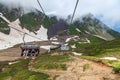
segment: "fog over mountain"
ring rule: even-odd
[[[85,0],[80,0],[80,2],[79,2],[75,17],[76,18],[82,15],[87,13],[91,13],[93,14],[99,19],[110,27],[115,30],[120,31],[120,22],[119,24],[120,18],[120,11],[119,7],[120,7],[119,5],[120,1],[118,0],[89,0],[91,1]],[[76,0],[70,0],[72,1],[66,0],[63,1],[59,0],[51,0],[53,1],[49,0],[50,1],[46,0],[40,0],[41,3],[47,15],[55,14],[56,15],[60,17],[66,18],[67,16],[72,14],[75,4]],[[36,8],[40,10],[39,6],[38,5],[37,0],[0,0],[0,3],[6,4],[8,7],[8,3],[9,4],[12,4],[12,8],[13,7],[16,7],[20,5],[24,6],[27,10],[25,11],[28,11],[33,8]],[[11,5],[9,5],[10,7]]]

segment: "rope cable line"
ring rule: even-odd
[[[45,12],[39,0],[37,0],[37,2],[43,13],[43,17],[41,22],[43,22],[45,18]]]
[[[11,28],[16,30],[20,32],[30,36],[37,39],[42,40],[44,39],[42,39],[37,37],[29,34],[20,30],[13,27],[11,27]]]
[[[39,6],[44,14],[45,14],[45,12],[39,0],[37,0],[37,1],[39,5]]]
[[[20,32],[24,33],[23,39],[24,45],[25,43],[25,38],[24,40],[26,34],[27,35],[28,35],[34,38],[41,40],[43,40],[43,39],[33,36],[27,33],[17,29],[13,27],[10,27]],[[42,23],[45,17],[45,12],[39,0],[37,0],[38,3],[43,13],[43,16]]]
[[[34,38],[41,40],[43,40],[43,39],[36,37],[27,33],[17,29],[13,27],[10,27],[22,33],[24,33],[23,40],[25,44],[25,39],[24,41],[25,35],[28,35]],[[38,3],[43,13],[43,16],[42,23],[45,17],[45,12],[39,0],[37,0]]]
[[[77,0],[74,10],[72,16],[70,24],[71,23],[72,24],[75,14],[79,1],[80,0]]]
[[[24,33],[25,36],[25,34],[37,39],[42,40],[43,40],[43,39],[36,37],[27,33],[13,27],[10,27],[22,33]],[[77,0],[74,11],[72,16],[71,23],[72,23],[76,10],[79,2],[79,0]],[[44,21],[45,16],[45,12],[39,0],[37,0],[38,3],[44,15],[43,19]]]

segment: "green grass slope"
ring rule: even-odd
[[[94,39],[92,35],[92,37],[89,37],[89,39],[92,38],[91,42],[92,41],[90,44],[80,44],[76,43],[78,47],[77,48],[76,50],[79,52],[83,53],[83,55],[92,56],[97,56],[101,57],[106,56],[110,56],[119,57],[120,59],[120,39],[116,39],[111,41],[104,41],[99,39],[98,41],[97,38],[94,37]]]
[[[46,74],[42,73],[41,74],[41,70],[66,70],[67,68],[66,64],[64,63],[71,60],[72,60],[67,54],[63,55],[57,55],[51,56],[50,54],[47,53],[43,54],[42,54],[39,56],[34,60],[28,59],[24,60],[20,60],[16,63],[11,65],[3,64],[0,65],[1,66],[3,67],[0,67],[5,69],[1,69],[0,76],[0,80],[10,80],[8,79],[13,80],[52,80],[54,79],[50,79],[50,76]],[[29,67],[30,65],[31,67],[31,68]]]
[[[106,38],[108,40],[113,40],[115,38],[120,38],[120,33],[116,31],[114,31],[114,30],[110,28],[98,19],[93,15],[92,14],[88,14],[84,16],[83,15],[80,19],[79,17],[78,20],[76,20],[73,24],[74,26],[80,29],[82,33],[87,33],[85,31],[89,32],[89,33],[101,36],[104,38]]]
[[[36,14],[38,13],[32,12],[27,14],[26,14],[21,17],[20,19],[21,25],[31,31],[38,30],[42,22],[41,19],[42,18],[41,15]]]
[[[70,60],[68,55],[63,55],[57,56],[59,55],[53,56],[52,56],[46,53],[45,55],[42,55],[36,58],[33,63],[34,63],[34,66],[33,66],[35,69],[44,70],[57,69],[66,70],[66,64],[62,63],[65,62],[66,62]]]
[[[25,14],[21,17],[20,18],[21,25],[31,31],[35,31],[39,29],[41,26],[42,25],[46,28],[47,28],[54,23],[57,22],[57,18],[55,16],[51,17],[45,16],[47,15],[43,16],[45,15],[39,11],[35,12],[32,12]]]
[[[0,80],[9,80],[7,79],[14,80],[48,80],[49,76],[46,74],[38,72],[36,72],[28,70],[28,64],[30,60],[28,59],[26,60],[22,60],[19,62],[8,66],[3,70],[5,71],[0,72]]]
[[[0,18],[0,32],[2,32],[6,34],[9,34],[10,30],[9,26],[8,25],[5,21]]]

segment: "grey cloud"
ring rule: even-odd
[[[100,15],[104,16],[101,18],[100,19],[107,24],[113,27],[114,25],[120,21],[120,4],[119,6],[120,0],[80,0],[80,2],[79,2],[75,17],[76,18],[82,15],[87,13],[91,13],[95,15],[95,16]],[[61,17],[66,17],[70,14],[72,14],[75,4],[76,0],[40,0],[41,3],[47,15],[48,14],[55,14]],[[40,10],[40,9],[38,5],[37,0],[0,0],[1,3],[10,4],[10,3],[14,4],[12,3],[19,5],[23,5],[25,7],[29,8],[34,7]]]

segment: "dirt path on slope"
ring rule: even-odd
[[[112,68],[102,64],[93,62],[88,60],[83,59],[75,57],[71,57],[74,58],[74,61],[69,62],[65,63],[67,64],[67,69],[66,71],[60,70],[45,70],[39,71],[31,68],[30,70],[32,70],[45,73],[50,75],[51,77],[55,77],[56,75],[56,80],[118,80],[118,78],[119,76],[113,73]]]
[[[59,76],[57,79],[58,80],[117,80],[117,78],[118,76],[114,74],[113,73],[112,68],[105,65],[104,65],[90,61],[84,59],[73,57],[75,60],[76,61],[70,62],[67,64],[68,66],[67,72],[68,70],[68,72]]]
[[[115,74],[113,74],[112,68],[102,64],[93,62],[91,61],[80,58],[79,58],[72,56],[70,57],[74,59],[75,60],[66,63],[67,67],[67,70],[66,71],[58,70],[47,70],[39,71],[47,74],[48,74],[52,77],[58,76],[56,78],[56,80],[118,80],[118,78],[120,75],[119,76]],[[21,58],[20,55],[21,51],[19,47],[19,46],[11,48],[5,50],[1,50],[0,53],[0,61],[11,61]],[[49,42],[39,42],[40,45],[45,45],[49,44]],[[47,50],[41,49],[41,53],[45,52]],[[31,70],[32,70],[32,66],[31,67],[30,71]],[[34,71],[38,71],[36,70],[34,70],[33,68]]]
[[[20,48],[16,47],[18,48],[11,48],[3,50],[0,51],[0,61],[13,61],[20,58],[20,52],[21,52]]]

